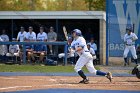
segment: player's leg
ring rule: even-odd
[[[53,53],[52,49],[52,45],[49,45],[50,53],[51,55]]]
[[[135,62],[137,65],[137,57],[136,50],[134,46],[133,45],[130,49],[131,52]]]
[[[57,57],[61,58],[65,56],[65,54],[63,53],[61,53],[57,55],[59,56]]]
[[[44,56],[45,55],[43,51],[41,54],[40,52],[40,56],[39,61],[42,62],[43,62]]]
[[[31,57],[32,53],[28,51],[27,53],[27,57],[29,64],[31,61]]]
[[[89,72],[95,75],[106,76],[110,81],[111,83],[112,79],[112,75],[109,71],[108,73],[98,70],[96,70],[93,64],[93,61],[91,59],[86,65],[87,68]]]
[[[124,55],[124,63],[125,61],[124,66],[126,66],[126,64],[128,64],[127,56],[129,51],[129,47],[127,46],[126,45],[124,52],[123,57]]]
[[[80,76],[84,79],[78,83],[88,83],[88,80],[86,76],[82,70],[82,67],[89,61],[85,58],[87,57],[81,56],[80,57],[76,63],[74,70],[75,68],[75,70],[79,75]]]

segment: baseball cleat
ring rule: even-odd
[[[112,81],[112,76],[111,72],[108,72],[106,76],[108,80],[109,79],[111,83]]]
[[[78,83],[88,84],[89,83],[89,79],[83,79],[83,80]]]

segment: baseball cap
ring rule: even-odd
[[[86,44],[89,46],[92,44],[88,43]]]
[[[29,29],[32,29],[34,27],[30,26],[29,25]]]
[[[44,29],[41,25],[40,29]]]
[[[21,25],[20,29],[24,29],[23,25],[22,27]]]

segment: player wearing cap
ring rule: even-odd
[[[20,33],[19,31],[17,37],[17,41],[20,40],[18,41],[23,42],[25,39],[26,33],[27,33],[24,29],[24,27],[20,27]]]
[[[124,55],[123,53],[125,63],[124,64],[125,67],[127,64],[129,65],[127,61],[127,57],[129,50],[131,52],[135,62],[137,65],[137,58],[135,46],[135,42],[138,38],[135,33],[132,32],[132,28],[131,27],[127,27],[126,30],[127,33],[124,35],[124,40],[125,46]]]

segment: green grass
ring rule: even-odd
[[[67,72],[65,73],[76,72],[74,70],[74,66],[46,66],[32,65],[10,65],[0,64],[0,72],[43,72],[41,73],[45,72],[43,73],[54,72]],[[85,72],[88,72],[85,66],[83,69]],[[97,67],[95,68],[99,70],[101,68]]]

